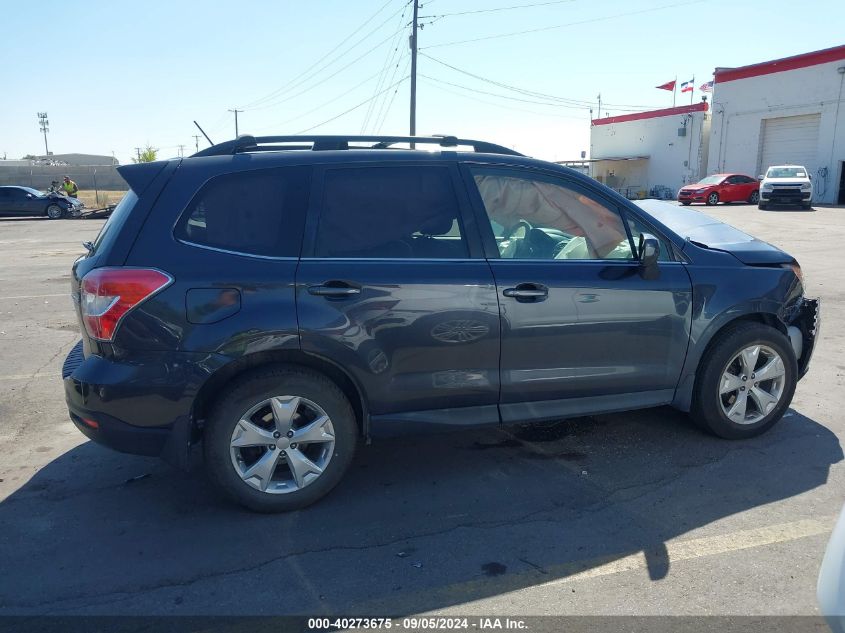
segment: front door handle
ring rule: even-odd
[[[320,285],[309,286],[307,290],[311,295],[338,298],[346,297],[360,294],[361,288],[342,281],[330,281]]]
[[[512,288],[507,288],[503,290],[503,296],[515,298],[518,300],[523,299],[540,299],[548,297],[548,288],[542,284],[534,283],[522,283]]]

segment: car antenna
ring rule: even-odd
[[[212,147],[214,144],[208,136],[197,122],[195,119],[193,122],[207,140]]]

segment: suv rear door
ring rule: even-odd
[[[390,424],[405,423],[481,424],[498,422],[499,364],[499,316],[495,285],[490,268],[484,258],[477,229],[456,165],[443,162],[401,163],[394,162],[322,167],[317,169],[303,252],[296,279],[297,308],[302,350],[335,362],[348,371],[364,393],[374,424],[389,424],[373,431],[390,431]]]
[[[549,418],[667,403],[672,400],[686,353],[690,321],[691,282],[683,264],[672,260],[670,244],[662,242],[658,277],[652,280],[643,275],[628,235],[655,231],[631,215],[626,228],[618,207],[585,183],[543,171],[478,165],[465,167],[467,184],[471,187],[485,249],[496,281],[502,317],[501,384],[501,413],[504,423],[533,418]]]

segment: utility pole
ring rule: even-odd
[[[410,136],[416,136],[416,91],[417,69],[417,61],[418,43],[417,39],[418,27],[418,16],[419,0],[413,0],[414,4],[413,13],[412,33],[410,41],[411,55],[411,77],[410,100]],[[414,148],[413,142],[410,148]]]
[[[601,117],[601,94],[599,93],[597,97],[598,103],[598,114],[597,118],[600,119]]]
[[[238,127],[238,114],[239,112],[243,112],[243,110],[234,109],[230,109],[227,111],[235,113],[234,114],[235,124],[235,138],[237,138],[239,134]]]
[[[43,133],[44,137],[45,147],[45,156],[49,155],[47,140],[47,133],[49,130],[48,126],[49,122],[47,118],[48,114],[45,112],[40,112],[37,114],[39,121],[39,130]]]
[[[182,144],[180,144],[179,146],[178,144],[179,152],[179,156],[181,159],[184,155],[184,147],[186,147]]]
[[[139,147],[135,147],[138,161],[140,164],[141,158],[141,148]]]
[[[193,135],[193,137],[195,140],[195,147],[197,153],[199,151],[198,144],[200,136],[198,135]]]

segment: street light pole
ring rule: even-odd
[[[49,130],[48,126],[49,122],[47,118],[48,114],[45,112],[40,112],[37,114],[39,121],[39,130],[43,133],[44,137],[45,147],[45,156],[48,156],[49,154],[47,139],[47,133]]]

